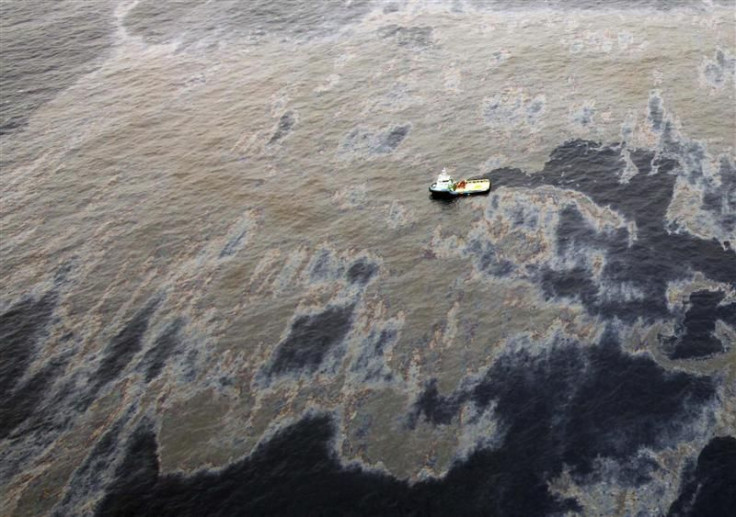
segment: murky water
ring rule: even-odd
[[[4,515],[730,515],[735,511],[736,431],[736,26],[733,2],[561,2],[307,0],[192,2],[140,0],[131,2],[1,2],[2,37],[0,311],[0,513]],[[459,177],[490,177],[492,193],[449,203],[430,199],[426,188],[443,166]]]

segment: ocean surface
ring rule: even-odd
[[[632,516],[736,516],[736,5],[735,1],[597,0],[89,0],[1,0],[0,22],[0,516]],[[426,189],[444,166],[457,177],[491,178],[490,194],[448,201],[432,200]]]

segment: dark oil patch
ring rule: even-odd
[[[591,307],[596,305],[598,290],[597,286],[590,271],[582,267],[574,267],[570,269],[562,271],[555,271],[548,268],[542,269],[540,279],[542,289],[545,295],[549,298],[555,297],[570,298],[576,299],[587,307]]]
[[[158,483],[159,471],[156,436],[151,426],[145,423],[140,425],[128,440],[125,459],[116,470],[115,479],[109,488],[107,494],[99,504],[97,510],[97,515],[143,515],[140,511],[145,511],[140,505],[148,501],[139,499],[139,494],[144,494]],[[115,507],[110,507],[113,502]],[[171,513],[175,509],[170,509]]]
[[[181,369],[178,374],[178,375],[182,382],[189,383],[196,382],[199,371],[198,373],[198,359],[201,353],[197,348],[190,348],[183,356],[180,365]]]
[[[309,274],[312,281],[322,281],[328,278],[330,270],[330,265],[332,256],[329,250],[324,249],[319,251],[314,261],[311,266]]]
[[[540,173],[526,175],[517,169],[497,169],[486,175],[492,179],[496,187],[534,187],[546,185],[583,192],[601,207],[608,206],[636,224],[637,231],[636,240],[630,242],[628,230],[622,228],[613,233],[599,234],[585,220],[576,208],[569,207],[561,210],[556,243],[561,254],[576,248],[596,248],[605,254],[606,261],[599,281],[606,285],[631,285],[638,291],[638,296],[632,299],[600,298],[598,283],[582,263],[568,271],[544,270],[539,280],[547,296],[578,297],[590,313],[619,318],[630,323],[640,317],[646,320],[669,317],[666,299],[667,284],[673,281],[690,278],[693,271],[699,271],[714,281],[730,283],[736,281],[736,252],[713,240],[706,240],[684,233],[670,233],[666,227],[666,212],[673,195],[676,176],[671,173],[679,163],[670,158],[657,158],[651,151],[635,150],[630,152],[631,159],[640,171],[627,182],[619,182],[626,164],[618,146],[602,146],[595,142],[575,140],[557,147]],[[650,109],[654,124],[658,119],[661,107],[654,96]]]
[[[557,247],[559,252],[564,255],[568,251],[574,251],[579,248],[596,248],[601,250],[605,250],[613,240],[619,246],[628,244],[629,235],[625,229],[621,229],[614,235],[599,234],[595,229],[588,224],[579,210],[575,205],[567,205],[559,212],[559,221],[557,231]]]
[[[736,231],[736,166],[726,155],[720,158],[719,169],[719,175],[721,179],[721,185],[709,184],[703,193],[703,208],[711,213],[719,222],[726,234],[733,235]]]
[[[126,423],[125,415],[113,423],[95,444],[84,461],[74,473],[67,486],[67,490],[62,502],[58,505],[53,514],[54,517],[65,517],[72,514],[71,509],[77,507],[91,494],[103,492],[107,481],[105,474],[117,456],[120,448],[121,435]]]
[[[156,298],[149,302],[142,308],[128,321],[120,332],[113,338],[104,351],[104,356],[98,368],[93,377],[90,397],[94,397],[98,391],[109,383],[115,380],[126,367],[132,359],[142,348],[144,336],[148,328],[150,319],[160,302],[160,299]],[[92,400],[86,399],[85,405]]]
[[[674,159],[656,158],[649,151],[635,150],[630,153],[632,161],[638,165],[640,173],[636,175],[627,183],[621,183],[620,178],[626,165],[619,146],[604,146],[594,141],[574,140],[565,143],[555,149],[541,172],[530,175],[519,174],[519,169],[497,169],[488,175],[494,182],[494,186],[531,187],[550,185],[560,188],[579,191],[586,194],[601,207],[610,206],[629,220],[636,221],[639,231],[650,229],[656,233],[662,229],[667,209],[672,198],[676,177],[670,173],[678,163]],[[647,196],[647,204],[643,205],[641,197],[644,191]],[[658,174],[650,174],[653,165],[657,167]]]
[[[228,241],[221,251],[219,255],[220,259],[228,257],[234,255],[241,245],[245,239],[247,235],[247,230],[243,230]]]
[[[0,400],[5,400],[9,397],[13,389],[23,376],[32,362],[36,352],[37,341],[47,329],[56,305],[57,297],[55,293],[49,292],[39,299],[27,298],[22,300],[0,315]]]
[[[63,358],[58,358],[49,362],[8,396],[0,399],[0,439],[4,439],[11,435],[19,427],[37,413],[44,413],[45,408],[40,405],[47,395],[48,391],[55,381],[63,372],[67,361]]]
[[[299,316],[293,323],[289,334],[285,340],[278,345],[269,371],[271,375],[279,375],[285,373],[298,371],[312,373],[318,369],[327,355],[343,342],[351,327],[354,305],[332,306],[318,314]]]
[[[664,111],[662,99],[656,95],[651,95],[649,101],[648,107],[649,109],[649,119],[653,129],[658,132],[662,130],[663,126],[664,118]]]
[[[707,357],[711,355],[724,352],[726,347],[715,335],[716,321],[721,320],[736,329],[736,303],[720,305],[726,294],[721,291],[709,291],[705,290],[692,293],[689,298],[690,306],[685,315],[678,335],[666,340],[666,347],[669,351],[668,356],[673,359],[686,359]]]
[[[476,268],[480,271],[493,276],[503,277],[508,275],[514,271],[515,267],[513,263],[507,260],[499,258],[495,246],[486,240],[482,239],[472,239],[467,246],[467,251],[473,258]]]
[[[703,77],[712,87],[720,88],[724,86],[728,81],[732,77],[736,74],[736,58],[731,55],[727,55],[723,49],[718,48],[715,52],[714,60],[708,60],[702,70]]]
[[[532,517],[578,509],[574,501],[558,499],[548,494],[547,487],[533,478],[521,478],[516,467],[506,472],[497,465],[509,463],[502,453],[483,451],[476,453],[467,462],[455,464],[444,479],[427,481],[412,485],[381,473],[365,471],[355,466],[342,466],[330,447],[335,431],[329,416],[322,415],[308,417],[276,434],[270,441],[259,446],[251,456],[218,471],[203,471],[188,477],[176,474],[160,475],[157,470],[155,436],[149,431],[143,431],[130,441],[126,458],[111,489],[97,508],[97,516],[253,516],[268,515],[291,516],[365,516],[458,515],[469,516],[492,515],[522,515]]]
[[[728,436],[714,438],[704,447],[699,456],[695,468],[684,474],[679,496],[671,506],[667,516],[672,517],[731,517],[736,514],[736,438]]]
[[[383,6],[383,13],[386,14],[397,12],[401,9],[401,6],[396,2],[389,2]]]
[[[392,376],[390,372],[385,370],[385,364],[382,359],[387,348],[397,341],[398,333],[395,329],[382,329],[379,331],[372,331],[361,345],[361,353],[357,360],[353,363],[351,370],[354,372],[360,372],[362,379],[366,382],[371,381],[390,380]]]
[[[390,26],[381,27],[378,31],[379,36],[385,39],[390,38],[394,39],[399,46],[419,49],[428,47],[433,44],[433,28],[428,26],[416,27],[406,27],[395,25],[388,25]]]
[[[646,356],[631,356],[621,351],[616,336],[608,331],[599,344],[583,348],[579,343],[561,341],[554,343],[537,357],[525,350],[502,355],[475,385],[466,385],[450,395],[441,395],[434,380],[429,383],[414,405],[407,420],[411,428],[421,419],[436,425],[446,425],[457,419],[462,405],[471,403],[479,410],[492,407],[505,436],[500,447],[493,452],[502,463],[495,467],[506,473],[512,485],[530,483],[541,486],[562,473],[565,466],[581,483],[595,476],[595,460],[608,457],[622,465],[630,465],[642,448],[659,449],[673,445],[665,441],[688,433],[688,426],[700,416],[703,407],[716,396],[712,379],[679,372],[670,374]],[[639,472],[622,469],[620,483],[635,485],[647,481],[646,470],[656,468],[650,463]]]
[[[292,111],[288,111],[281,116],[275,131],[274,132],[268,143],[268,145],[274,144],[281,140],[289,134],[296,123],[296,119],[295,115]]]
[[[345,153],[357,153],[360,155],[382,155],[391,153],[396,150],[409,133],[411,129],[411,124],[396,125],[387,129],[383,129],[378,132],[359,127],[352,129],[345,138],[340,147],[340,152]]]
[[[127,457],[111,490],[97,508],[97,516],[233,516],[278,515],[282,516],[353,515],[395,515],[401,507],[407,509],[407,489],[405,484],[380,474],[366,473],[355,468],[343,469],[329,449],[334,429],[327,415],[307,418],[275,435],[269,442],[262,445],[248,458],[233,464],[217,472],[204,471],[189,477],[178,475],[159,476],[156,467],[156,437],[147,429],[136,434],[129,445]],[[386,499],[400,506],[392,510],[386,503]]]
[[[391,153],[398,147],[408,134],[410,130],[410,125],[406,124],[406,125],[397,126],[388,131],[388,132],[381,135],[377,151],[379,153]]]
[[[142,358],[138,368],[144,370],[145,382],[148,383],[155,379],[161,372],[167,360],[180,346],[180,332],[184,322],[180,319],[177,319],[166,327],[162,333],[155,341],[153,345]]]
[[[435,425],[447,425],[457,418],[461,405],[469,399],[469,394],[464,392],[456,393],[449,396],[440,395],[436,379],[431,379],[427,384],[419,397],[413,406],[409,414],[408,421],[410,428],[414,429],[421,418]]]
[[[579,113],[575,118],[575,119],[581,126],[586,127],[592,124],[593,120],[596,110],[593,108],[588,106],[584,106]]]
[[[688,435],[687,427],[701,414],[703,408],[715,395],[714,381],[707,377],[701,377],[681,372],[667,372],[647,356],[629,356],[613,346],[604,344],[589,350],[590,371],[583,382],[572,381],[577,388],[568,411],[564,462],[574,467],[576,473],[589,474],[596,456],[610,457],[622,464],[644,446],[656,449],[671,445],[662,440],[665,435]]]
[[[352,284],[357,284],[363,286],[367,284],[378,272],[378,266],[366,259],[359,259],[348,269],[347,274],[348,281]]]

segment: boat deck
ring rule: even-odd
[[[490,189],[490,180],[486,179],[474,179],[470,180],[464,180],[459,182],[455,187],[455,192],[458,194],[462,194],[479,193],[487,191]]]

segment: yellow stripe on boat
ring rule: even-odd
[[[457,194],[462,194],[479,193],[488,191],[491,187],[491,183],[489,179],[477,179],[475,180],[465,180],[464,182],[460,182],[456,185],[455,190]]]

